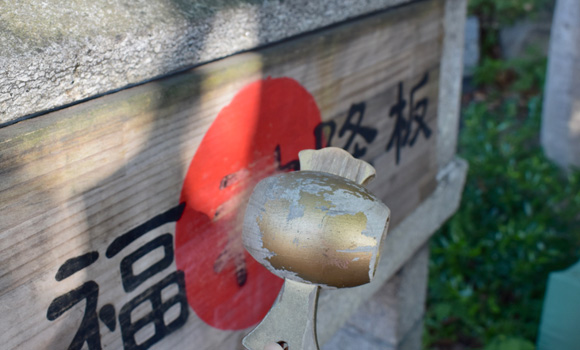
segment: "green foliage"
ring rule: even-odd
[[[499,50],[499,29],[503,26],[512,24],[517,20],[524,18],[532,17],[542,10],[552,8],[555,0],[470,0],[468,10],[470,15],[478,16],[481,28],[481,49],[483,57],[488,57],[497,58],[501,57]]]
[[[471,15],[475,15],[486,20],[486,22],[496,26],[510,24],[517,20],[528,16],[535,13],[539,10],[543,9],[553,4],[553,0],[470,0],[468,10]]]
[[[527,340],[519,338],[511,337],[500,336],[495,338],[488,346],[486,346],[484,350],[534,350],[535,348],[534,344]]]
[[[482,85],[478,93],[484,95],[463,110],[463,125],[459,137],[459,154],[469,161],[470,169],[460,208],[456,214],[432,239],[428,307],[425,323],[426,327],[424,343],[426,349],[452,349],[454,345],[461,344],[464,349],[504,350],[533,349],[540,318],[544,292],[549,272],[566,268],[580,258],[580,171],[565,174],[543,156],[538,138],[541,116],[541,87],[544,81],[545,59],[530,58],[522,60],[506,62],[490,60],[483,63],[476,73],[476,80]]]
[[[484,58],[479,66],[475,69],[473,78],[476,85],[483,86],[493,86],[493,89],[488,89],[490,93],[497,92],[501,94],[507,92],[519,94],[538,94],[540,89],[544,85],[546,58],[541,56],[538,52],[531,49],[525,57],[507,61],[498,59],[493,59],[488,57]],[[491,95],[492,98],[499,97]]]

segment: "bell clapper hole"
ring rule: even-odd
[[[276,342],[272,342],[265,345],[264,350],[289,350],[289,347],[287,342],[283,341],[280,341]]]

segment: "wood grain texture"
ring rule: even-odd
[[[374,179],[376,175],[376,171],[371,165],[364,161],[355,158],[347,152],[342,149],[335,147],[329,147],[318,150],[304,150],[299,152],[300,170],[320,171],[344,177],[359,184],[364,186]]]
[[[171,211],[180,205],[180,192],[190,163],[216,116],[249,84],[261,79],[291,77],[312,95],[320,111],[320,142],[343,148],[369,162],[377,169],[377,178],[368,188],[391,208],[391,227],[395,226],[432,193],[436,185],[436,140],[439,67],[441,52],[443,1],[432,0],[417,3],[263,49],[238,55],[167,78],[113,94],[57,112],[0,129],[0,327],[3,331],[0,340],[6,349],[59,349],[69,347],[87,314],[95,316],[87,321],[97,333],[82,334],[103,348],[128,349],[132,346],[122,336],[120,315],[125,307],[156,286],[163,287],[170,276],[174,283],[159,291],[167,300],[179,292],[180,281],[175,260],[166,261],[169,247],[160,237],[166,234],[175,235],[175,223]],[[237,349],[246,330],[228,331],[208,326],[191,308],[185,316],[179,308],[167,310],[165,324],[176,321],[179,326],[167,331],[151,348]],[[386,152],[398,119],[392,108],[404,100],[401,116],[408,119],[421,101],[428,101],[422,121],[431,131],[430,138],[420,131],[412,148],[410,142],[419,125],[415,122],[406,143],[400,147],[398,161],[395,146]],[[132,289],[125,286],[121,268],[128,257],[139,258],[139,249],[154,241],[158,243],[124,272],[137,276],[157,266],[160,270]],[[93,263],[71,262],[72,275],[57,282],[56,276],[61,266],[71,259],[95,253],[99,255]],[[96,304],[56,299],[80,287],[85,295],[96,297]],[[131,232],[136,235],[119,254],[109,256],[107,252],[120,236]],[[151,311],[152,304],[142,303],[129,313],[130,319],[135,320]],[[137,342],[146,342],[156,331],[151,327],[146,327],[134,335]],[[51,304],[61,307],[62,315],[51,314]],[[108,317],[106,305],[111,305],[116,315]]]

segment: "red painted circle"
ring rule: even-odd
[[[315,147],[314,128],[321,122],[320,113],[313,97],[295,80],[288,78],[267,79],[248,84],[233,99],[230,104],[222,109],[204,137],[190,165],[183,186],[180,201],[186,203],[184,212],[176,227],[175,250],[177,268],[184,271],[188,302],[198,316],[208,324],[216,328],[232,330],[243,329],[254,325],[264,317],[275,300],[283,281],[272,274],[253,259],[243,248],[241,238],[242,210],[255,184],[261,179],[278,171],[290,162],[298,159],[298,151]]]

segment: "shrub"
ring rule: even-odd
[[[469,14],[479,18],[481,33],[480,37],[481,39],[480,46],[483,57],[488,57],[497,58],[501,57],[501,53],[499,49],[499,31],[502,26],[509,25],[520,19],[532,17],[542,10],[550,10],[554,5],[555,0],[469,0]]]
[[[463,348],[504,350],[534,349],[548,273],[566,268],[580,258],[580,171],[565,174],[543,155],[538,139],[541,117],[541,89],[544,81],[545,59],[534,57],[528,59],[506,62],[487,59],[475,74],[476,81],[480,83],[478,97],[464,108],[459,139],[459,154],[469,161],[470,169],[459,210],[432,239],[428,306],[425,322],[424,345],[426,349],[452,349],[454,345],[461,344]]]

